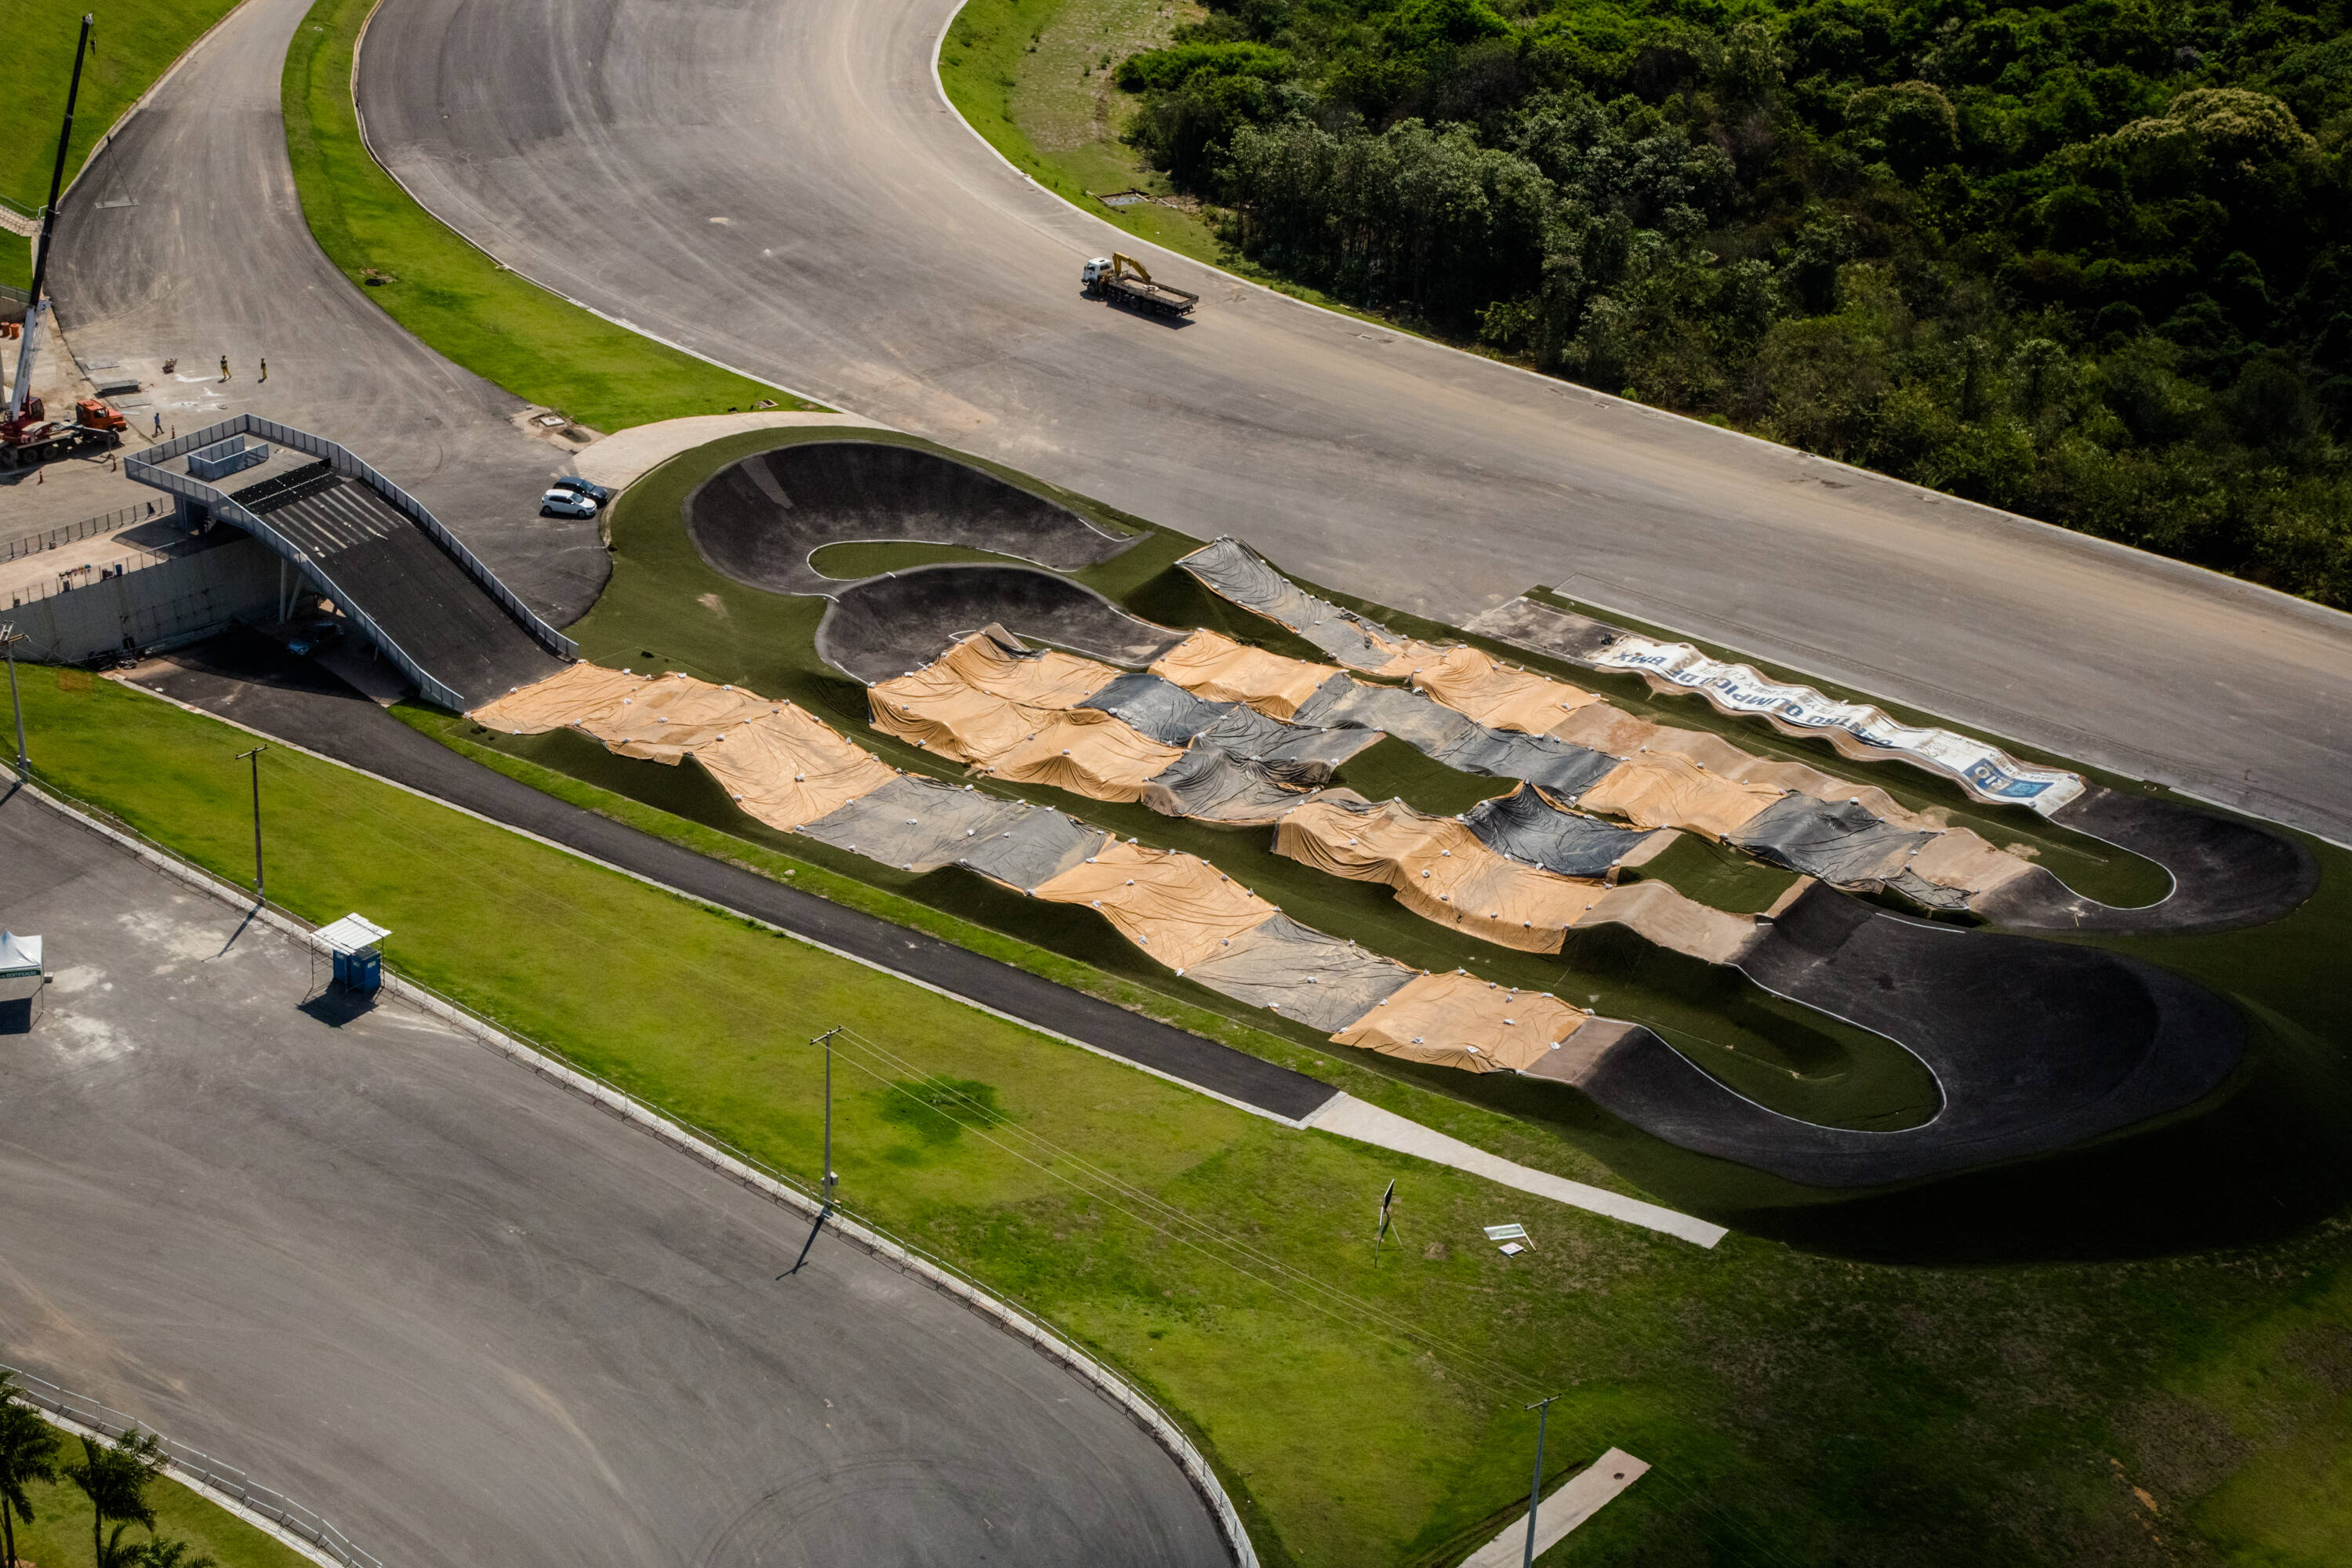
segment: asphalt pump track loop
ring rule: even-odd
[[[2244,1057],[2244,1026],[2234,1006],[2203,987],[2141,961],[2081,945],[1958,928],[1892,915],[1817,883],[1786,909],[1737,965],[1763,987],[1888,1037],[1918,1058],[1935,1076],[1944,1103],[1929,1121],[1890,1132],[1829,1128],[1784,1117],[1728,1089],[1648,1029],[1634,1028],[1548,1075],[1564,1078],[1618,1117],[1663,1141],[1811,1185],[1851,1189],[1912,1181],[2054,1152],[2188,1107],[2223,1083]]]
[[[826,545],[856,542],[912,542],[982,550],[1072,573],[1108,561],[1135,542],[1108,534],[1071,510],[974,467],[921,448],[883,442],[840,440],[786,445],[744,458],[709,478],[689,495],[685,509],[688,533],[708,564],[738,582],[781,594],[829,595],[843,585],[815,570],[810,556]]]
[[[2108,934],[2207,932],[2259,926],[2282,918],[2307,900],[2319,886],[2320,866],[2305,846],[2281,832],[2170,799],[2147,797],[2091,783],[2082,796],[2051,814],[2052,822],[2131,852],[2164,868],[2173,883],[2167,896],[2146,906],[2119,908],[2083,898],[2041,868],[1979,900],[1974,910],[1997,926],[2014,931],[2074,931]]]
[[[977,630],[997,624],[1029,639],[1134,669],[1148,665],[1181,641],[1185,634],[1136,617],[1093,590],[1048,572],[1015,566],[973,563],[940,563],[833,586],[829,605],[815,634],[815,649],[829,664],[870,685],[916,671]]]

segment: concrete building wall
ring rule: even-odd
[[[236,619],[275,619],[282,563],[270,550],[250,539],[243,539],[0,610],[27,639],[19,648],[19,656],[54,662],[75,662],[123,648],[126,636],[137,648],[185,640],[222,628]]]

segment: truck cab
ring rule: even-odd
[[[1087,261],[1082,269],[1082,285],[1089,293],[1097,290],[1105,279],[1113,272],[1113,263],[1109,258],[1097,258]]]

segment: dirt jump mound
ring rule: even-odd
[[[961,546],[1010,555],[1068,573],[1116,557],[1133,542],[1098,530],[1076,512],[974,468],[919,448],[868,441],[830,441],[787,446],[749,457],[716,473],[690,495],[685,506],[688,533],[710,567],[747,585],[791,595],[830,595],[841,585],[810,565],[810,553],[826,545],[847,542],[915,542]]]

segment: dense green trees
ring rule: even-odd
[[[1120,67],[1118,83],[1142,96],[1130,138],[1158,164],[1228,211],[1227,237],[1264,266],[1583,382],[2352,607],[2352,37],[2338,0],[2204,5],[2106,0],[2034,9],[1858,0],[1213,0],[1206,20]]]

